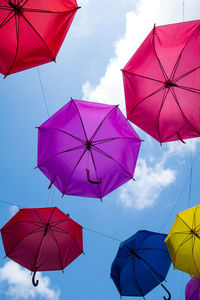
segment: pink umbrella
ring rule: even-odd
[[[38,161],[37,166],[48,178],[51,181],[50,188],[53,183],[63,194],[91,197],[100,199],[129,180],[133,178],[134,171],[141,142],[139,137],[116,105],[110,105],[77,100],[72,100],[57,112],[38,128]]]
[[[153,29],[123,69],[123,76],[126,102],[127,118],[161,143],[170,141],[179,140],[200,136],[200,87],[199,83],[200,73],[200,20],[155,27]]]
[[[200,278],[194,277],[187,283],[187,284],[185,288],[185,299],[188,300],[200,300]]]

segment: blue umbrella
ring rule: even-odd
[[[143,297],[159,284],[165,289],[169,297],[168,299],[172,299],[170,293],[161,282],[164,280],[168,272],[171,262],[167,247],[164,241],[167,235],[165,234],[157,233],[144,230],[138,232],[128,239],[120,243],[120,246],[111,268],[111,276],[121,296],[141,296]],[[166,300],[168,298],[162,297]]]

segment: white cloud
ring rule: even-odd
[[[10,261],[6,263],[0,270],[0,284],[7,281],[8,287],[5,293],[11,299],[27,299],[41,297],[45,299],[52,300],[58,300],[60,292],[49,287],[50,285],[50,281],[48,277],[43,275],[39,272],[36,274],[36,278],[39,280],[39,284],[37,287],[33,287],[31,279],[31,274],[28,270],[24,269],[14,262]]]
[[[10,207],[9,205],[9,212],[11,216],[13,216],[18,212],[19,208],[19,207],[15,205],[11,205]]]
[[[178,155],[183,157],[184,156],[192,154],[195,152],[196,152],[198,145],[200,141],[200,138],[195,138],[191,139],[185,140],[185,144],[179,141],[173,142],[171,142],[167,144],[168,150],[166,151],[166,155],[169,156],[174,155]]]
[[[147,207],[153,206],[156,200],[159,196],[162,190],[169,185],[175,181],[175,176],[176,172],[170,168],[164,169],[163,162],[157,163],[153,166],[147,166],[145,159],[138,159],[137,166],[135,172],[136,182],[130,181],[125,185],[121,187],[121,191],[119,201],[125,208],[132,208],[136,209],[141,210]]]

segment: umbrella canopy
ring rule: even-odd
[[[200,278],[194,277],[187,283],[187,284],[185,288],[185,300],[200,300]]]
[[[165,241],[167,245],[174,267],[180,270],[195,276],[200,277],[200,254],[199,256],[200,248],[200,205],[193,207],[182,212],[178,213],[173,225],[170,230],[170,231]]]
[[[161,282],[165,279],[171,263],[170,257],[166,246],[163,240],[166,238],[166,234],[157,233],[143,230],[136,233],[136,234],[121,243],[118,251],[111,268],[111,276],[121,296],[139,296],[143,297],[159,284],[168,292],[170,300],[170,294]]]
[[[110,105],[77,100],[71,100],[62,108],[38,128],[38,168],[48,177],[51,182],[50,187],[53,183],[63,194],[101,198],[129,180],[132,179],[137,159],[141,141],[137,134],[116,105]]]
[[[40,271],[62,270],[83,252],[82,237],[82,227],[68,216],[70,215],[66,215],[56,207],[50,207],[46,208],[25,208],[21,209],[5,224],[1,230],[1,234],[5,250],[6,256],[33,272]]]
[[[177,140],[181,140],[200,136],[200,88],[199,84],[200,70],[200,57],[199,53],[200,43],[200,20],[155,27],[153,29],[123,69],[123,76],[126,104],[127,118],[161,143]]]
[[[9,74],[17,72],[43,64],[52,61],[54,61],[78,8],[76,0],[48,0],[44,1],[36,0],[0,0],[0,72],[6,76]]]

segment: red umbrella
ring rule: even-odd
[[[170,141],[179,140],[200,136],[200,87],[199,83],[200,73],[200,20],[185,22],[176,24],[154,27],[142,44],[123,69],[123,76],[126,102],[127,118],[161,143]]]
[[[36,271],[41,271],[62,270],[81,254],[83,252],[82,235],[82,226],[81,226],[70,218],[69,215],[66,215],[56,207],[50,207],[48,208],[23,208],[18,211],[1,230],[1,234],[5,250],[6,256],[33,272],[34,272],[32,280],[35,287],[38,285],[38,279],[35,283],[35,275]]]
[[[13,73],[37,66],[52,61],[54,61],[78,8],[76,0],[48,0],[44,1],[36,0],[0,0],[0,72],[6,76]]]

